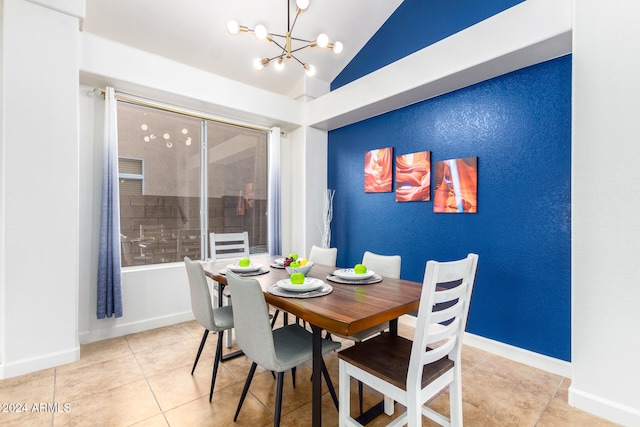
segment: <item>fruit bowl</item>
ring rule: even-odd
[[[313,262],[309,261],[304,266],[296,267],[291,267],[289,266],[285,267],[286,271],[290,274],[297,273],[301,273],[305,275],[306,276],[311,269],[313,265]]]

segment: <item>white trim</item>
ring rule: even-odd
[[[622,405],[614,401],[602,398],[589,393],[578,390],[573,384],[569,388],[568,401],[569,405],[593,414],[624,426],[636,426],[640,425],[640,411],[631,407]]]
[[[79,19],[82,24],[86,16],[86,2],[83,0],[26,0],[32,3],[55,11]]]
[[[527,0],[491,17],[379,69],[307,103],[307,125],[322,129],[332,130],[459,89],[504,74],[571,53],[572,49],[572,0]]]
[[[102,328],[80,333],[79,338],[81,344],[85,344],[145,331],[157,328],[173,325],[192,320],[194,319],[193,312],[191,310],[178,313],[174,313],[167,315],[127,323],[112,325]]]
[[[571,363],[513,346],[465,332],[463,339],[464,344],[474,347],[511,360],[568,378],[572,377],[572,368]],[[416,319],[414,316],[407,315],[400,317],[399,322],[408,326],[415,327]]]
[[[63,351],[49,353],[36,357],[24,359],[0,365],[0,379],[4,379],[18,376],[74,362],[80,360],[80,345]]]

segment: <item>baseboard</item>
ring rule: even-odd
[[[34,358],[26,359],[4,364],[0,364],[0,379],[5,379],[59,366],[77,361],[80,357],[80,345],[66,350],[42,355]]]
[[[465,332],[463,339],[464,344],[489,352],[493,354],[549,372],[571,379],[572,373],[571,363],[506,344]],[[417,318],[409,315],[401,316],[399,321],[404,324],[415,327]]]
[[[193,312],[190,310],[184,312],[137,321],[136,322],[108,324],[107,327],[79,333],[79,339],[81,344],[85,344],[122,336],[130,334],[189,321],[194,319]],[[115,319],[115,323],[121,319]]]
[[[572,384],[569,388],[568,399],[568,403],[576,408],[590,413],[618,424],[625,426],[640,426],[640,411],[594,395],[577,389]]]

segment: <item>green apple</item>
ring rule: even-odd
[[[300,273],[294,273],[290,275],[290,280],[292,284],[303,284],[305,279],[305,278],[304,274]]]
[[[298,260],[298,258],[299,258],[297,253],[290,253],[288,256],[288,257],[293,259],[294,260]]]
[[[246,267],[250,265],[250,259],[245,257],[246,258],[243,258],[238,261],[238,265],[242,267]]]
[[[367,272],[367,268],[365,265],[361,264],[356,264],[354,267],[354,273],[357,274],[363,274]]]
[[[290,262],[289,267],[295,268],[297,268],[301,267],[300,263],[299,263],[296,261],[295,261],[291,263]]]

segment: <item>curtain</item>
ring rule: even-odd
[[[281,215],[280,206],[281,206],[280,193],[280,127],[274,127],[271,131],[269,139],[269,148],[268,193],[268,251],[270,255],[277,255],[281,254]]]
[[[120,213],[119,204],[118,159],[117,117],[117,105],[114,89],[107,86],[105,94],[104,154],[101,213],[97,293],[97,319],[108,317],[122,317],[121,266]]]

